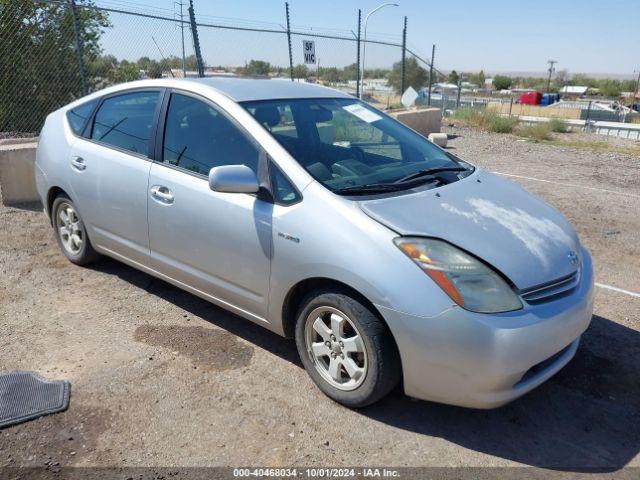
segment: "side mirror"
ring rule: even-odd
[[[260,187],[257,177],[252,169],[244,165],[226,165],[212,168],[209,173],[209,186],[211,190],[219,192],[236,193],[257,193]]]

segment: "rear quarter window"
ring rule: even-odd
[[[77,135],[82,135],[84,128],[89,117],[98,103],[99,99],[94,99],[75,107],[67,112],[67,117],[71,130]]]

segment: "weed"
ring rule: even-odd
[[[535,141],[548,141],[552,139],[551,132],[552,130],[550,124],[546,122],[544,123],[537,123],[529,125],[524,125],[517,129],[516,134],[520,136],[528,138]]]

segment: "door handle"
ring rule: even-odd
[[[86,169],[86,165],[83,158],[78,156],[72,156],[70,162],[71,166],[75,169],[79,171],[82,171]]]
[[[158,200],[162,203],[167,204],[172,204],[174,200],[174,197],[168,188],[164,186],[155,185],[150,188],[151,195],[154,199]]]

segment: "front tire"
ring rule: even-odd
[[[387,327],[381,319],[358,299],[344,293],[315,291],[306,297],[298,313],[295,334],[296,345],[303,365],[314,382],[327,396],[344,405],[353,408],[361,408],[376,402],[390,392],[399,383],[401,376],[401,368],[399,356],[395,343]]]
[[[67,196],[61,195],[54,200],[51,211],[52,213],[52,222],[60,248],[65,256],[73,263],[79,265],[86,265],[97,260],[100,256],[93,248],[87,234],[85,226],[73,202]]]

